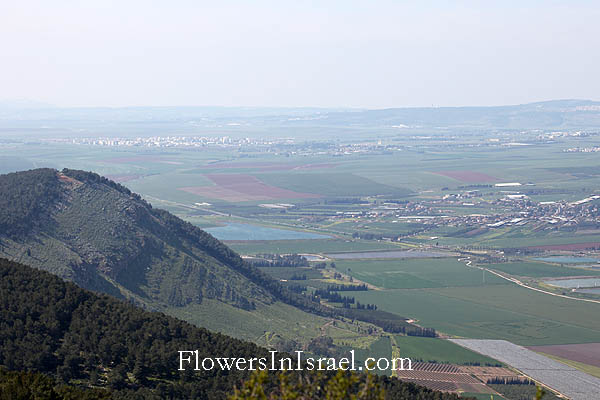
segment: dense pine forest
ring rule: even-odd
[[[148,312],[106,295],[93,293],[45,272],[0,258],[0,366],[9,370],[42,373],[51,380],[26,374],[17,379],[14,374],[2,372],[0,386],[1,390],[17,390],[19,381],[31,379],[48,388],[58,387],[57,393],[80,390],[91,387],[109,389],[111,397],[139,399],[150,398],[203,398],[212,399],[225,398],[236,386],[240,387],[248,376],[246,371],[224,371],[217,369],[202,372],[178,371],[178,351],[184,349],[198,349],[201,357],[243,357],[247,358],[268,356],[267,349],[220,334],[211,332],[157,312]],[[443,394],[394,379],[379,377],[374,382],[385,389],[388,399],[457,399],[454,395]],[[91,398],[104,398],[105,392],[92,391],[85,394]],[[59,385],[80,386],[69,389]]]

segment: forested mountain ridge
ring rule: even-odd
[[[279,282],[252,265],[211,235],[164,210],[156,209],[125,187],[93,173],[75,170],[38,169],[0,175],[0,256],[48,271],[88,289],[106,293],[151,310],[159,310],[194,324],[244,339],[290,351],[320,335],[320,327],[329,322],[326,318],[349,316],[349,311],[325,306],[309,296],[290,291]],[[355,310],[350,317],[376,324],[397,333],[406,329],[415,334],[423,334],[421,328],[407,325],[400,316],[389,322],[384,315],[374,315]]]
[[[182,306],[193,303],[198,304],[205,298],[215,299],[245,309],[253,309],[255,302],[272,303],[277,295],[269,286],[272,280],[254,268],[246,265],[240,257],[212,236],[165,211],[154,209],[147,203],[124,187],[95,174],[73,170],[39,169],[0,176],[0,256],[50,271],[85,288],[104,292],[156,308],[161,305]]]
[[[213,369],[206,371],[178,371],[178,350],[198,349],[200,357],[269,357],[267,350],[256,345],[203,329],[157,312],[148,312],[104,294],[98,294],[82,289],[51,274],[0,258],[0,378],[0,398],[14,398],[9,394],[21,390],[34,391],[40,395],[34,398],[72,399],[76,398],[153,399],[223,399],[249,375],[249,371]],[[456,400],[458,395],[437,392],[387,377],[373,377],[375,384],[384,389],[388,399],[412,400]],[[2,367],[14,371],[34,371],[49,375],[58,382],[82,387],[107,388],[109,392],[82,392],[76,388],[52,388],[53,382],[37,375],[4,373]],[[359,380],[365,381],[365,374],[357,376]],[[53,391],[64,395],[48,396]],[[312,373],[302,372],[307,379]]]

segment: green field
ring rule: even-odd
[[[463,365],[494,365],[501,364],[496,360],[472,351],[444,339],[406,336],[395,336],[396,343],[399,348],[401,356],[410,358],[413,362],[417,361],[458,364]]]
[[[483,233],[472,237],[460,236],[453,236],[452,233],[444,237],[444,232],[436,229],[429,233],[436,234],[439,232],[442,236],[437,240],[440,244],[452,246],[478,246],[494,248],[518,248],[551,245],[579,243],[587,243],[600,242],[600,235],[596,234],[590,234],[585,232],[535,231],[529,229],[525,227],[508,227],[493,229],[489,229]]]
[[[449,287],[458,286],[475,286],[506,283],[503,279],[488,273],[484,276],[481,270],[466,267],[464,263],[452,258],[415,258],[411,259],[373,260],[340,260],[335,263],[337,269],[352,276],[357,279],[385,289],[407,289]]]
[[[507,273],[513,275],[532,277],[536,278],[543,277],[554,277],[577,276],[600,275],[600,271],[589,270],[578,268],[563,267],[552,264],[540,262],[512,262],[508,263],[490,264],[483,265],[485,267]]]
[[[342,173],[337,172],[304,173],[275,173],[255,175],[261,180],[271,185],[299,192],[304,192],[320,194],[326,196],[353,196],[384,195],[405,196],[411,193],[409,190],[378,183],[370,179],[351,173]]]
[[[228,246],[239,253],[244,255],[249,254],[272,253],[282,254],[299,253],[318,253],[339,252],[352,251],[383,250],[398,249],[400,246],[390,243],[384,242],[353,240],[349,240],[329,239],[325,240],[317,239],[308,239],[306,240],[290,240],[268,241],[247,241],[225,242]]]
[[[435,328],[444,333],[460,337],[502,339],[525,345],[597,342],[600,335],[600,320],[596,317],[600,311],[600,304],[586,303],[543,294],[510,284],[469,287],[422,289],[373,290],[365,292],[352,292],[354,297],[362,303],[375,303],[382,310],[418,320],[419,325]]]

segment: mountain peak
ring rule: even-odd
[[[101,291],[155,308],[201,303],[204,298],[216,299],[244,309],[252,309],[256,301],[270,304],[275,297],[266,289],[249,279],[250,272],[240,257],[208,233],[164,211],[154,209],[138,195],[121,185],[91,172],[72,170],[37,169],[0,176],[0,189],[4,195],[0,201],[1,255],[49,271],[89,289]]]

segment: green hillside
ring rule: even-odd
[[[193,322],[198,325],[222,329],[226,333],[247,338],[261,336],[266,331],[278,331],[279,327],[267,317],[269,308],[280,310],[282,301],[300,309],[293,310],[294,321],[305,321],[310,327],[304,337],[319,336],[319,327],[326,323],[331,311],[306,297],[289,292],[276,281],[243,261],[238,255],[209,234],[163,210],[154,209],[137,195],[120,185],[92,173],[70,170],[37,169],[0,176],[0,256],[48,271],[88,289],[106,293],[152,310],[159,310],[176,316],[191,314],[188,310],[203,309],[203,319],[193,314]],[[227,315],[236,309],[247,312],[238,314],[257,320],[247,332],[216,323],[220,315]],[[298,340],[291,332],[285,339]]]
[[[178,354],[179,350],[197,350],[201,359],[207,357],[249,358],[270,356],[267,350],[256,345],[203,329],[157,312],[148,312],[107,295],[90,292],[46,272],[0,258],[0,381],[0,398],[71,399],[79,398],[150,399],[223,399],[250,376],[249,370],[215,368],[194,373],[190,368],[179,372]],[[388,399],[423,400],[434,399],[443,400],[457,399],[456,395],[444,394],[386,377],[375,378],[374,384],[385,389]],[[302,372],[304,378],[293,381],[324,380],[322,387],[332,375]],[[358,381],[365,381],[367,376],[345,374]],[[271,390],[274,383],[263,383],[265,390]],[[29,371],[29,373],[7,372],[6,371]],[[354,389],[346,388],[348,396]]]
[[[333,337],[361,336],[361,328],[353,319],[375,324],[387,329],[388,321],[384,324],[373,315],[325,306],[316,299],[287,289],[279,281],[243,260],[238,254],[206,232],[164,210],[156,209],[125,187],[93,173],[75,170],[37,169],[0,176],[0,256],[48,271],[88,289],[109,294],[150,310],[161,311],[199,326],[218,331],[263,345],[274,345],[267,338],[277,334],[277,349],[289,349],[304,345],[323,334],[322,326],[330,326],[331,318],[351,320],[339,323]],[[408,327],[402,317],[395,317],[396,334]],[[412,334],[420,334],[421,328],[410,326]]]

